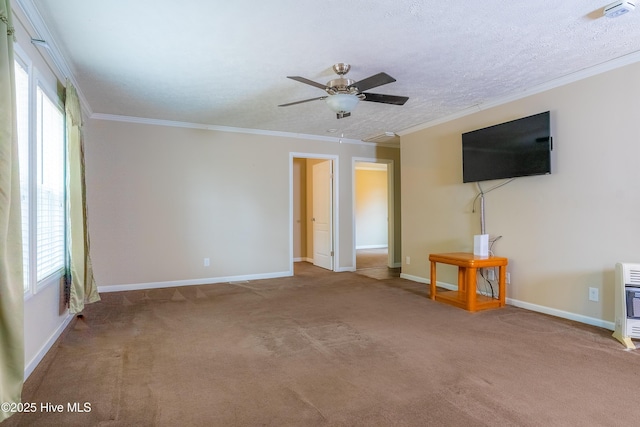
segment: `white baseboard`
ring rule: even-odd
[[[610,330],[615,330],[615,323],[596,318],[591,317],[565,311],[522,301],[511,298],[506,298],[506,304],[536,312],[537,312],[578,322]],[[402,273],[400,277],[409,280],[414,281],[419,283],[430,284],[430,279],[415,276]],[[438,281],[437,286],[450,290],[456,290],[458,289],[457,285]]]
[[[409,280],[430,285],[430,279],[427,279],[422,277],[410,275],[403,273],[401,273],[400,277]],[[459,288],[455,285],[449,284],[449,283],[437,281],[437,286],[450,290],[456,290]]]
[[[350,266],[348,267],[337,267],[335,271],[338,272],[353,272],[357,270],[356,267]],[[308,262],[312,264],[313,264],[313,259],[311,258],[294,258],[293,262],[303,262],[301,261]],[[398,268],[402,267],[402,263],[398,262],[399,263],[394,263],[391,268]]]
[[[424,278],[417,276],[410,275],[405,273],[401,273],[400,276],[400,278],[402,278],[416,282],[421,283],[426,283],[426,284],[430,283],[430,281]]]
[[[353,267],[336,267],[334,271],[337,272],[352,272],[357,270]],[[313,264],[314,261],[313,258],[294,258],[293,262],[307,262]]]
[[[69,313],[64,320],[49,338],[34,357],[29,361],[25,364],[24,377],[25,382],[27,379],[33,372],[57,340],[74,317],[75,316]]]
[[[505,303],[529,310],[538,312],[579,322],[582,323],[614,331],[615,327],[614,322],[605,321],[605,320],[582,315],[535,304],[525,302],[508,298],[507,298]]]
[[[155,289],[173,287],[212,284],[232,282],[255,280],[276,278],[293,276],[293,271],[286,271],[282,272],[278,272],[258,274],[220,277],[196,279],[177,281],[155,282],[132,284],[98,286],[98,292],[112,292],[138,290]]]
[[[388,245],[359,245],[361,246],[356,246],[356,250],[361,249],[387,249],[388,247]]]

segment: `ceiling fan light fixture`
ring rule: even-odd
[[[331,110],[338,114],[345,113],[349,113],[356,107],[360,100],[358,96],[354,94],[336,94],[330,96],[326,98],[326,102]]]
[[[333,66],[334,71],[340,76],[330,81],[324,85],[300,76],[287,76],[287,78],[324,90],[328,95],[279,105],[279,107],[283,107],[318,100],[325,100],[330,109],[335,112],[338,119],[351,116],[351,111],[356,107],[360,100],[386,104],[403,105],[410,98],[402,96],[388,95],[365,92],[370,89],[397,81],[388,74],[381,72],[358,81],[353,80],[345,77],[351,67],[345,63],[338,63]]]

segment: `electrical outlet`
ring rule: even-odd
[[[204,258],[204,265],[205,267],[209,267],[210,265],[210,258]]]
[[[411,259],[408,255],[406,258],[406,264],[409,265],[410,265],[411,261]]]
[[[506,284],[510,284],[511,281],[510,274],[508,271],[506,274]]]
[[[490,280],[495,280],[495,270],[493,268],[489,268],[488,270],[487,268],[487,279]]]
[[[589,287],[589,301],[599,302],[599,288]]]

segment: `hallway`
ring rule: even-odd
[[[380,248],[378,249],[356,249],[356,273],[365,276],[381,280],[400,276],[401,268],[390,268],[387,266],[388,258],[387,248]]]

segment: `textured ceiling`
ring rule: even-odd
[[[366,0],[241,0],[223,1],[201,0],[111,0],[104,2],[81,0],[15,0],[26,9],[34,5],[45,24],[49,44],[61,54],[92,114],[103,114],[292,133],[362,139],[388,132],[398,132],[519,93],[531,88],[640,50],[640,9],[615,19],[601,17],[607,0],[505,2],[501,0],[468,1]],[[285,78],[288,74],[302,76],[323,84],[335,77],[330,67],[339,61],[353,65],[348,77],[359,80],[384,70],[398,81],[377,88],[372,92],[411,97],[403,107],[362,101],[349,118],[337,120],[322,100],[286,107],[276,105],[325,95],[323,90]]]

